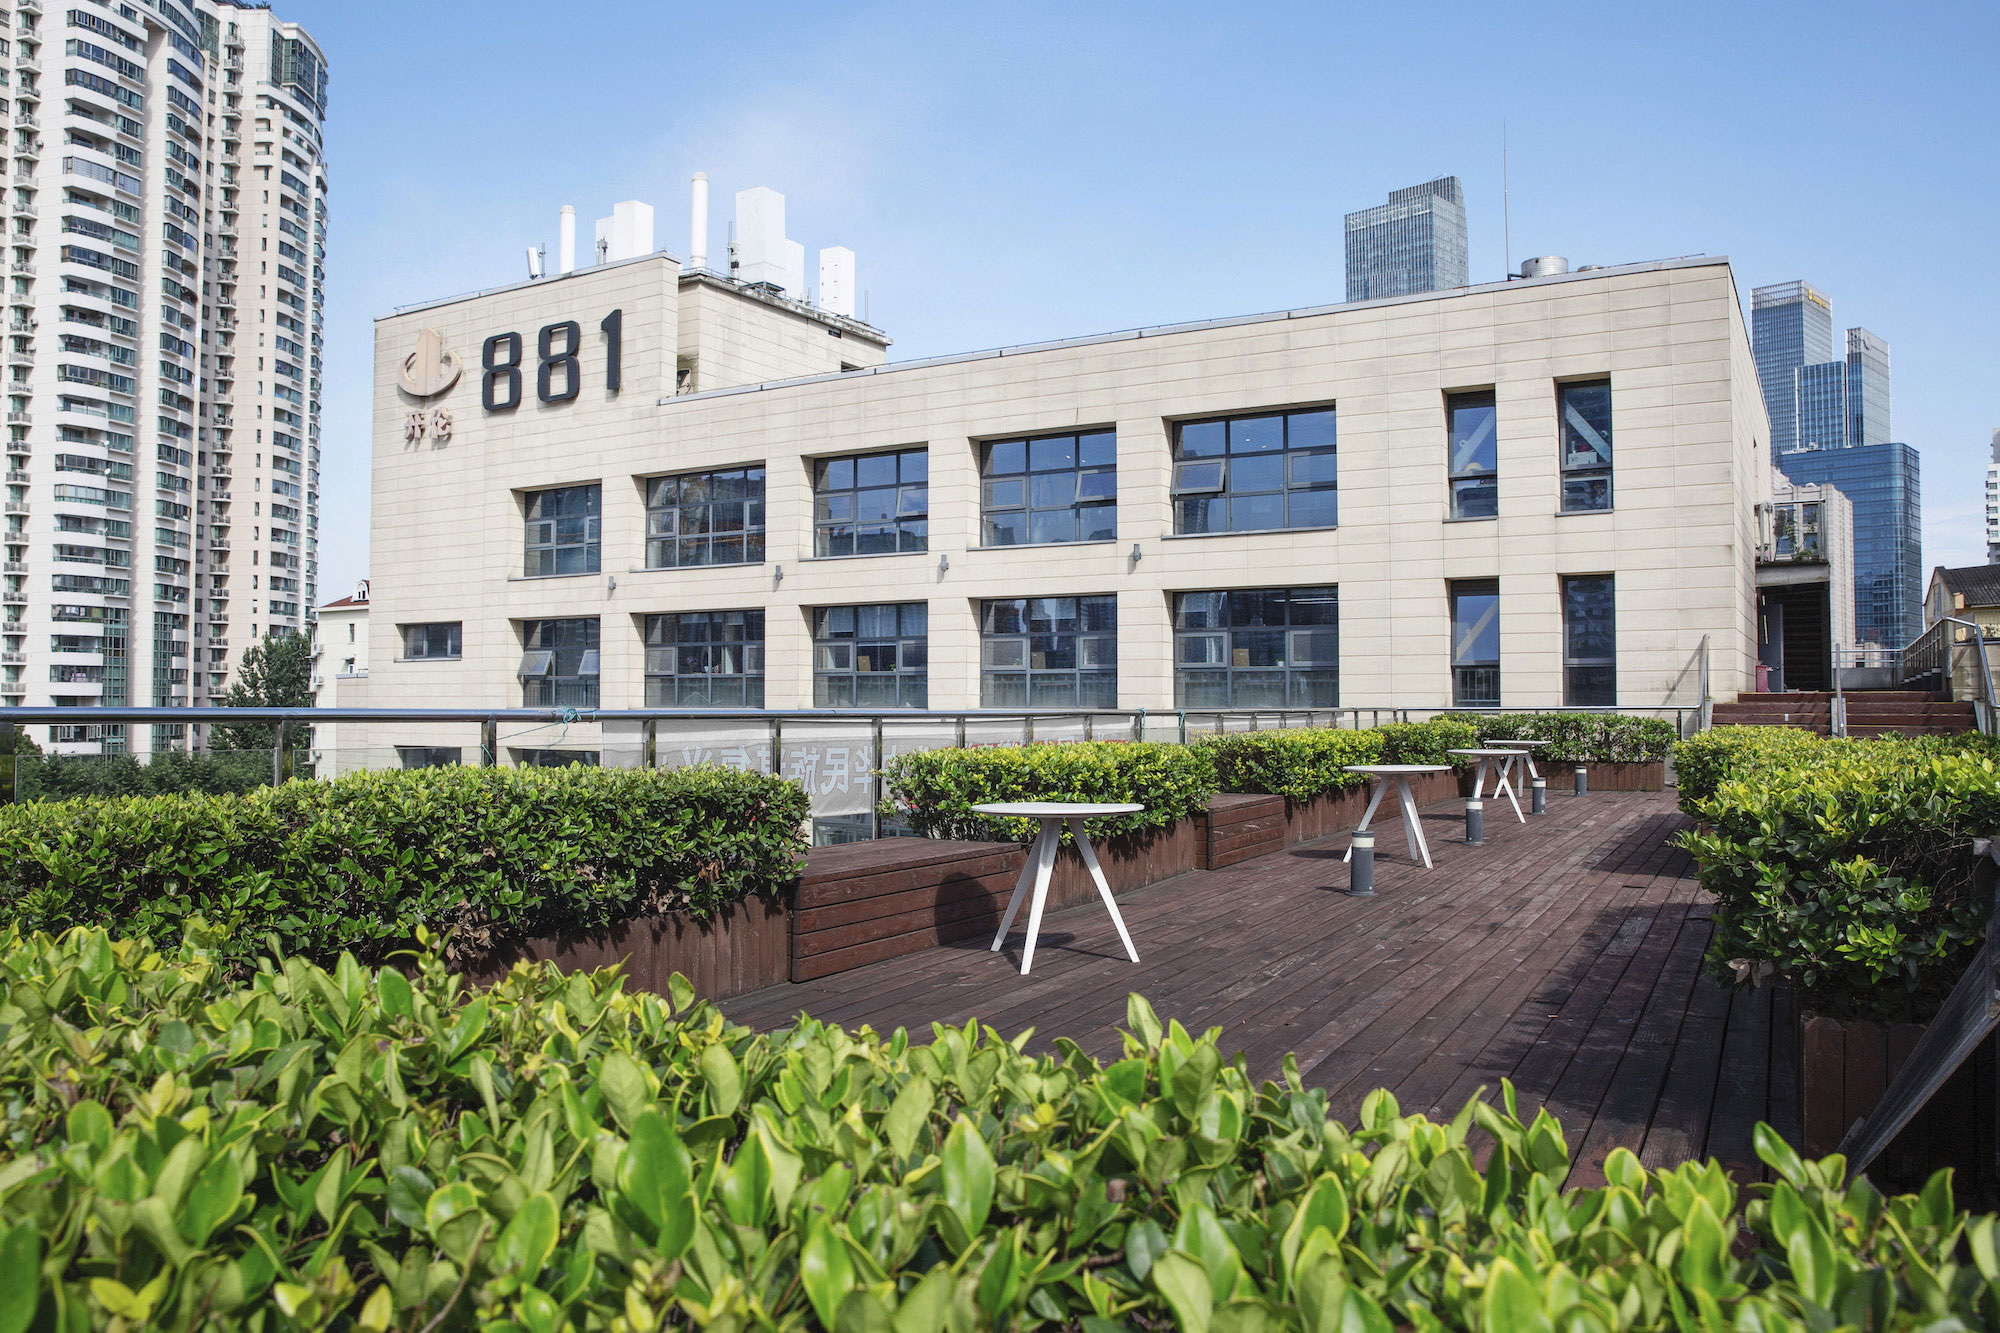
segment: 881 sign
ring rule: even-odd
[[[581,361],[582,335],[579,323],[571,319],[542,327],[537,334],[536,392],[539,402],[550,404],[572,401],[580,395],[583,379]],[[482,404],[486,411],[510,411],[520,407],[524,391],[523,340],[518,332],[506,332],[486,338],[482,354]],[[614,395],[620,391],[622,378],[622,308],[607,315],[599,326],[606,339],[606,390]]]

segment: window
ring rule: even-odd
[[[1448,585],[1452,639],[1453,705],[1471,708],[1498,708],[1500,701],[1499,593],[1497,580],[1458,581]]]
[[[647,485],[647,535],[646,564],[649,569],[762,563],[765,551],[765,468],[755,467],[651,479]]]
[[[1611,575],[1568,576],[1562,580],[1564,628],[1565,701],[1568,706],[1613,706],[1616,702],[1615,584]]]
[[[1177,707],[1333,707],[1338,705],[1338,601],[1336,588],[1280,589],[1175,594],[1175,701]]]
[[[982,707],[1058,707],[1115,708],[1117,704],[1116,638],[1117,607],[1114,595],[1074,598],[1035,598],[985,601],[982,605]]]
[[[1449,422],[1449,477],[1451,492],[1451,517],[1459,519],[1497,517],[1497,480],[1496,413],[1495,396],[1491,391],[1451,395],[1446,399]]]
[[[400,745],[396,747],[402,768],[407,769],[433,768],[457,765],[462,762],[462,749],[458,747],[408,746]]]
[[[460,622],[405,625],[401,627],[405,659],[445,658],[456,659],[462,657],[462,628]]]
[[[815,465],[815,554],[822,557],[927,551],[928,480],[928,450],[921,448],[899,452],[820,460]]]
[[[984,445],[982,460],[983,546],[998,546],[1113,540],[1116,536],[1116,437],[1114,432],[997,441]]]
[[[597,573],[600,567],[601,507],[601,487],[596,484],[532,492],[527,495],[525,573],[528,577]]]
[[[1172,485],[1176,533],[1190,534],[1329,527],[1337,522],[1335,412],[1328,409],[1184,423],[1176,431]]]
[[[595,618],[568,619],[528,621],[523,624],[524,656],[517,673],[523,684],[523,706],[594,708],[599,706],[599,621]]]
[[[927,707],[927,603],[912,603],[822,608],[814,611],[815,707]]]
[[[645,618],[646,705],[652,707],[762,708],[764,697],[765,612],[760,609],[712,612],[650,615]]]
[[[1562,511],[1567,512],[1606,510],[1612,508],[1612,430],[1610,381],[1606,380],[1562,385],[1557,387],[1563,484]]]
[[[591,767],[600,767],[601,751],[579,751],[552,749],[516,749],[510,750],[514,760],[517,765],[533,767],[560,767],[576,765]]]

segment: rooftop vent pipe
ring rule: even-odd
[[[698,171],[693,177],[692,190],[692,211],[689,268],[695,271],[703,270],[707,267],[709,195],[706,174]]]
[[[559,274],[571,274],[576,268],[576,214],[573,206],[563,205],[560,215],[559,250]]]

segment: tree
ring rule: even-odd
[[[312,645],[308,636],[298,633],[269,634],[244,653],[235,681],[222,702],[228,707],[306,708],[311,706]],[[210,739],[211,749],[269,751],[276,745],[275,727],[269,724],[214,724]],[[291,738],[302,749],[308,741],[304,735]]]

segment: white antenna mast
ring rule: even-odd
[[[1507,134],[1506,120],[1503,116],[1503,237],[1505,272],[1505,279],[1510,279],[1514,276],[1511,261],[1511,221]]]

